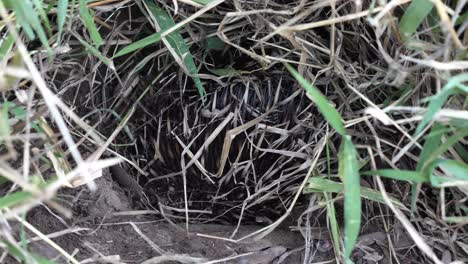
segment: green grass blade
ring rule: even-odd
[[[333,243],[333,247],[335,252],[335,256],[340,256],[342,255],[340,243],[341,239],[340,236],[340,232],[336,216],[336,212],[334,204],[329,197],[328,193],[324,191],[324,196],[326,200],[327,204],[327,216],[329,224],[331,231],[331,236]],[[326,150],[327,170],[327,174],[329,180],[330,178],[331,170],[331,166],[330,147],[328,139],[326,142]]]
[[[87,6],[87,4],[86,0],[79,0],[79,12],[84,24],[88,31],[93,42],[95,47],[99,47],[102,43],[102,39],[94,22],[93,16],[91,14]]]
[[[73,16],[76,4],[76,1],[78,0],[71,0],[70,7],[71,7],[70,10],[70,14],[68,20],[68,28],[71,28],[71,26],[73,23],[73,17],[75,16]]]
[[[131,44],[126,46],[117,52],[112,58],[116,58],[125,55],[134,51],[138,50],[155,43],[161,40],[161,36],[162,32],[157,32],[146,37]]]
[[[468,127],[461,129],[446,139],[445,143],[440,145],[439,147],[432,152],[430,156],[425,162],[420,169],[424,172],[426,172],[426,169],[430,167],[433,161],[437,159],[451,147],[459,141],[465,137],[468,136]]]
[[[324,192],[339,193],[343,191],[343,184],[341,183],[330,180],[317,177],[313,177],[308,180],[308,183],[304,191],[305,193],[320,192]]]
[[[204,42],[204,46],[205,52],[216,51],[223,51],[227,44],[218,37],[209,37],[211,38],[207,38]]]
[[[2,186],[1,185],[2,185],[7,182],[8,182],[8,179],[4,178],[5,177],[0,177],[0,183],[0,187],[4,187]]]
[[[461,14],[457,19],[455,23],[455,26],[457,26],[465,22],[466,21],[468,21],[468,12],[464,12],[466,13]]]
[[[417,171],[403,170],[385,169],[381,169],[379,170],[361,172],[362,175],[376,175],[396,180],[407,181],[415,182],[417,183],[421,183],[428,182],[428,179],[421,173]]]
[[[57,0],[51,0],[47,5],[46,9],[45,10],[46,13],[49,13],[52,9],[53,8],[56,6],[57,2]]]
[[[0,200],[0,209],[9,208],[16,205],[24,202],[32,197],[31,193],[28,192],[18,191],[6,195],[1,197]]]
[[[464,225],[468,224],[468,217],[458,216],[452,216],[450,217],[444,217],[446,218],[444,220],[448,223],[453,224],[457,224]]]
[[[38,0],[32,0],[37,11],[37,12],[39,15],[50,35],[52,34],[52,31],[49,20],[45,11],[43,7],[42,1]]]
[[[11,49],[13,45],[15,40],[11,34],[7,34],[7,37],[4,39],[2,41],[0,45],[0,62],[2,61],[5,56]]]
[[[432,97],[421,122],[418,125],[416,129],[415,135],[419,134],[424,128],[431,120],[433,116],[437,113],[438,110],[440,110],[447,99],[453,92],[453,90],[449,89],[443,89],[442,91],[433,97]]]
[[[405,12],[403,16],[400,21],[399,25],[401,38],[405,41],[409,39],[416,31],[419,26],[431,11],[433,7],[433,3],[428,0],[413,0]]]
[[[327,192],[324,192],[324,196],[326,200],[327,204],[327,215],[328,221],[331,231],[331,236],[333,243],[333,248],[336,256],[340,256],[342,255],[340,243],[341,239],[340,236],[340,232],[338,222],[336,216],[336,212],[334,204],[329,196]],[[331,166],[330,145],[328,139],[326,142],[326,150],[327,170],[327,174],[329,180],[331,171]]]
[[[67,14],[67,10],[69,2],[68,0],[58,0],[57,9],[57,20],[58,34],[58,38],[57,43],[60,43],[63,30]]]
[[[208,70],[211,72],[216,75],[220,77],[229,77],[240,76],[244,74],[249,73],[248,71],[243,71],[237,70],[231,67],[227,68],[211,69]]]
[[[468,163],[468,151],[465,147],[464,145],[459,142],[454,145],[454,148],[458,155],[462,158],[464,162]]]
[[[451,176],[458,179],[465,181],[468,181],[468,165],[462,162],[454,160],[442,160],[444,161],[440,162],[439,167]]]
[[[25,108],[21,106],[19,106],[15,104],[14,103],[10,109],[10,113],[16,118],[20,120],[26,120],[27,112]]]
[[[165,44],[169,46],[168,48],[172,49],[174,52],[173,56],[176,56],[180,59],[175,59],[178,63],[182,61],[184,67],[192,78],[199,93],[202,98],[204,98],[206,94],[200,79],[197,75],[198,75],[198,71],[196,66],[192,55],[190,52],[189,48],[180,34],[178,30],[177,30],[167,35],[169,36],[165,37]],[[164,10],[155,5],[153,1],[146,0],[145,2],[150,12],[153,16],[159,26],[161,31],[165,31],[175,26],[176,25],[172,17],[167,14]]]
[[[412,92],[413,91],[413,87],[409,85],[402,85],[400,89],[399,89],[389,96],[384,100],[383,105],[384,107],[388,107],[391,104],[398,100],[398,104],[396,105],[404,105],[405,102],[408,97]]]
[[[346,133],[341,116],[335,108],[329,103],[327,99],[318,89],[313,86],[298,73],[293,67],[286,63],[285,62],[285,66],[291,74],[307,92],[311,100],[316,104],[318,109],[328,122],[340,135],[344,136]]]
[[[421,152],[419,158],[416,169],[425,180],[425,182],[430,181],[429,174],[422,171],[424,165],[430,157],[433,152],[437,149],[441,142],[441,138],[443,134],[445,129],[441,124],[435,123],[431,130],[429,134],[425,136],[425,141]],[[416,204],[418,199],[419,193],[419,187],[418,189],[419,184],[413,183],[411,187],[411,216],[413,217],[417,209],[417,205]]]
[[[363,197],[365,199],[383,204],[385,204],[386,203],[380,191],[377,191],[369,188],[361,187],[361,197]],[[401,209],[407,210],[407,209],[401,202],[394,198],[390,198],[393,204]]]
[[[25,16],[24,11],[22,7],[23,4],[21,0],[17,2],[13,0],[3,0],[4,5],[5,4],[6,8],[13,9],[15,13],[17,23],[22,29],[26,35],[31,40],[35,38],[35,34],[26,17]]]
[[[49,48],[48,39],[37,14],[29,0],[25,0],[21,5],[21,7],[24,13],[27,20],[37,34],[41,42],[44,47]]]
[[[336,257],[337,256],[341,256],[340,239],[339,230],[339,226],[336,217],[336,212],[335,208],[334,203],[330,201],[330,198],[329,198],[327,193],[325,191],[324,196],[327,202],[327,216],[329,223],[329,224],[331,231],[331,236]]]
[[[432,170],[433,168],[440,167],[448,176],[448,177],[431,174],[431,184],[436,187],[440,187],[444,184],[448,184],[453,183],[459,184],[459,182],[468,182],[468,165],[462,162],[454,160],[450,160],[438,159],[430,166]]]
[[[431,98],[428,106],[426,112],[425,112],[421,121],[418,125],[416,130],[415,135],[419,134],[423,129],[430,121],[435,114],[439,111],[449,96],[454,93],[456,88],[460,85],[463,89],[463,92],[466,92],[462,83],[468,81],[468,73],[465,73],[452,77],[438,94]]]
[[[10,137],[10,132],[11,134],[9,120],[8,116],[9,108],[9,102],[7,102],[2,104],[2,108],[0,110],[0,143],[6,138]]]
[[[77,35],[75,33],[74,35],[84,47],[101,61],[108,66],[109,66],[110,69],[115,70],[115,68],[114,64],[112,60],[104,56],[99,50],[82,39]]]
[[[344,188],[344,184],[337,182],[317,177],[309,179],[308,184],[305,189],[304,193],[321,192],[339,193],[343,192]],[[361,197],[365,199],[383,204],[385,204],[385,201],[380,192],[380,191],[375,190],[365,187],[360,187],[360,193]],[[390,199],[394,205],[400,208],[400,209],[407,210],[407,209],[401,202],[391,196]]]
[[[359,235],[361,219],[361,203],[360,184],[359,167],[357,159],[357,153],[354,145],[351,141],[350,137],[344,136],[342,139],[342,147],[339,156],[339,163],[343,164],[339,173],[340,174],[344,184],[344,259],[346,263],[353,263],[349,258]]]
[[[161,35],[165,33],[165,31],[161,31],[150,35],[125,47],[123,48],[115,54],[113,58],[119,57],[145,47],[155,43],[161,40]],[[178,23],[177,26],[177,30],[185,24]],[[221,1],[220,1],[215,4],[217,4],[221,3]],[[170,29],[174,31],[174,28]],[[211,0],[210,3],[212,2]]]
[[[31,0],[15,1],[9,0],[7,1],[14,10],[17,17],[17,20],[25,32],[31,40],[35,38],[34,30],[43,46],[50,50],[50,47],[48,43],[48,39],[43,28],[39,18],[36,11],[34,9]]]
[[[441,125],[436,123],[431,129],[431,132],[427,135],[425,136],[425,140],[422,151],[421,151],[416,169],[418,171],[420,171],[431,155],[440,145],[442,136],[445,132],[445,128]]]
[[[194,2],[199,4],[206,5],[213,1],[214,0],[191,0]]]

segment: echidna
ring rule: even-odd
[[[209,218],[214,218],[228,210],[239,213],[240,205],[244,204],[244,209],[251,210],[267,210],[266,214],[281,213],[288,203],[292,193],[297,190],[298,182],[304,178],[312,158],[312,150],[316,142],[320,139],[316,125],[321,122],[317,118],[317,112],[291,77],[279,76],[270,77],[263,74],[232,80],[228,86],[208,87],[205,102],[195,92],[166,89],[145,100],[145,107],[155,114],[151,123],[153,133],[143,140],[147,148],[150,143],[149,171],[151,175],[143,186],[148,196],[157,196],[159,201],[176,208],[184,208],[183,190],[185,176],[190,209],[208,209],[214,213]],[[244,213],[243,217],[248,217],[249,213]]]

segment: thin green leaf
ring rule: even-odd
[[[7,35],[6,38],[3,39],[0,45],[0,60],[1,62],[6,55],[11,49],[13,45],[15,40],[11,34],[5,34]]]
[[[468,150],[459,142],[454,145],[454,148],[458,155],[467,163],[468,163]]]
[[[152,34],[146,37],[127,46],[123,48],[115,54],[113,58],[119,57],[148,46],[157,42],[161,40],[161,35],[165,33],[164,29],[162,31]],[[178,29],[184,25],[184,24],[179,23],[178,25],[177,23],[177,29]]]
[[[416,169],[418,171],[420,171],[431,155],[440,145],[442,136],[445,132],[445,128],[441,125],[437,123],[431,128],[431,132],[427,135],[425,137],[425,143],[424,143],[422,151],[421,151]]]
[[[67,14],[67,10],[69,2],[68,0],[58,0],[57,9],[57,20],[58,34],[58,38],[57,43],[60,43],[63,30]]]
[[[34,30],[37,34],[43,46],[50,50],[50,47],[48,43],[48,39],[43,28],[37,13],[34,9],[32,5],[31,0],[17,1],[9,0],[5,0],[10,4],[15,11],[16,16],[18,22],[31,40],[35,38]]]
[[[349,136],[344,136],[342,139],[342,148],[339,154],[339,163],[343,164],[342,169],[339,173],[343,179],[344,187],[344,259],[346,263],[353,263],[349,258],[359,235],[361,219],[361,204],[360,183],[359,168],[356,149]]]
[[[405,12],[399,23],[401,38],[405,41],[409,39],[416,31],[419,26],[431,11],[433,7],[433,3],[428,0],[413,0]]]
[[[21,5],[24,13],[27,20],[37,34],[43,46],[49,49],[48,39],[40,21],[39,16],[38,18],[37,13],[32,6],[29,0],[23,2],[25,3]]]
[[[433,151],[430,156],[425,162],[422,166],[421,169],[423,172],[427,173],[426,169],[430,167],[433,161],[437,160],[437,159],[451,147],[459,141],[465,137],[468,136],[468,127],[461,129],[455,133],[451,136],[447,138],[444,144],[440,144],[438,148]]]
[[[71,26],[73,23],[73,18],[74,8],[76,5],[76,1],[78,0],[71,0],[70,7],[71,7],[70,9],[70,13],[68,21],[68,28],[71,28]]]
[[[9,106],[8,102],[4,103],[3,102],[2,108],[0,112],[0,141],[1,143],[4,139],[9,137],[11,132],[10,130],[9,117],[8,119]]]
[[[0,186],[3,185],[3,184],[8,182],[8,179],[5,178],[0,176]]]
[[[308,183],[304,191],[304,193],[320,192],[324,192],[339,193],[343,191],[343,184],[341,183],[330,180],[317,177],[313,177],[308,180]]]
[[[468,73],[465,73],[452,77],[438,94],[431,98],[429,104],[421,122],[419,123],[416,129],[415,135],[419,134],[423,129],[430,121],[435,114],[439,111],[449,96],[454,93],[456,88],[459,86],[464,90],[462,83],[468,81]]]
[[[0,209],[9,208],[16,205],[24,202],[32,197],[32,194],[28,192],[21,191],[17,191],[3,196],[0,199]]]
[[[457,19],[454,26],[457,26],[465,22],[466,21],[468,21],[468,12],[464,12],[466,13],[461,14]]]
[[[26,107],[18,106],[14,105],[10,110],[10,113],[13,114],[14,117],[21,120],[26,120],[26,116],[27,112],[25,108]]]
[[[443,170],[448,174],[453,177],[461,180],[468,181],[468,165],[462,162],[455,160],[443,160],[443,161],[439,163],[439,167]]]
[[[248,71],[243,71],[235,69],[231,67],[227,68],[211,69],[209,71],[216,75],[220,77],[229,77],[240,76],[244,74],[249,73]]]
[[[305,189],[304,193],[321,192],[341,193],[344,189],[344,185],[345,184],[317,177],[312,177],[314,178],[309,179],[308,184]],[[380,192],[380,191],[375,190],[365,187],[360,187],[360,193],[361,197],[365,199],[383,204],[385,204],[385,201]],[[390,199],[394,205],[398,207],[403,210],[408,210],[402,203],[395,198],[391,197]]]
[[[14,103],[8,101],[3,104],[8,104],[9,107],[9,111],[14,117],[15,118],[19,120],[26,121],[27,111],[25,107],[23,106],[19,106]],[[33,130],[34,130],[39,134],[43,134],[43,132],[41,128],[39,126],[36,120],[30,120],[30,125]],[[2,181],[0,179],[0,185]]]
[[[86,0],[79,0],[79,12],[84,24],[88,31],[93,42],[95,47],[98,48],[102,43],[102,39],[96,26],[94,23],[94,21],[93,17],[88,9]]]
[[[430,168],[440,167],[448,176],[439,176],[432,174],[431,177],[431,184],[436,187],[440,187],[444,185],[450,185],[450,183],[454,183],[459,184],[460,181],[467,182],[468,184],[468,165],[464,163],[459,161],[453,160],[438,159],[431,164]]]
[[[390,105],[390,104],[397,103],[394,101],[398,101],[399,102],[395,105],[404,105],[405,102],[414,89],[412,86],[408,85],[402,85],[399,89],[385,99],[383,103],[384,107],[386,107]]]
[[[195,2],[199,4],[206,5],[213,1],[214,0],[193,0],[191,1]]]
[[[428,179],[418,171],[403,170],[385,169],[381,169],[379,170],[361,172],[362,175],[376,175],[396,180],[409,181],[413,182],[420,183],[428,182]]]
[[[311,100],[316,104],[318,109],[328,122],[340,135],[344,136],[346,133],[341,116],[335,108],[329,103],[327,99],[318,89],[313,86],[298,73],[293,67],[286,63],[285,62],[285,66],[291,74],[307,92]]]
[[[199,77],[197,77],[198,73],[198,70],[196,66],[192,55],[190,52],[189,48],[180,34],[178,30],[176,30],[164,38],[165,44],[169,46],[168,48],[174,51],[174,53],[171,52],[173,56],[177,56],[179,58],[175,61],[183,63],[183,67],[187,70],[188,74],[191,76],[200,95],[203,99],[205,96],[205,91]],[[153,1],[146,0],[145,2],[148,8],[159,27],[161,31],[165,31],[175,26],[176,25],[171,16],[170,16],[162,9],[155,5]]]
[[[226,46],[225,42],[223,42],[220,38],[216,37],[211,37],[206,39],[204,47],[206,52],[215,51],[222,51]]]
[[[56,6],[57,2],[57,0],[51,0],[47,5],[46,9],[45,10],[46,13],[49,13],[52,9],[53,8]]]
[[[468,217],[456,216],[452,216],[448,217],[445,217],[444,220],[448,223],[455,224],[459,224],[464,225],[468,224]]]
[[[410,214],[412,219],[414,216],[414,214],[417,210],[417,201],[420,190],[420,188],[419,188],[421,184],[412,183],[411,186],[411,205],[410,203],[411,209]]]
[[[116,58],[127,54],[155,43],[161,40],[161,34],[164,32],[157,32],[146,37],[131,44],[126,46],[117,52],[112,58]]]
[[[27,37],[31,40],[35,38],[35,34],[26,17],[23,9],[22,6],[25,3],[21,3],[24,1],[4,0],[3,0],[4,4],[5,4],[6,8],[14,10],[16,17],[17,24],[22,28]]]
[[[334,204],[329,198],[327,193],[325,191],[324,196],[327,202],[327,216],[331,230],[331,236],[336,257],[337,256],[341,256],[341,254],[339,228],[336,216],[336,212]]]
[[[42,1],[38,0],[32,0],[37,11],[37,12],[39,15],[44,24],[50,35],[52,34],[52,30],[50,25],[49,20],[45,11],[43,7],[43,5]]]
[[[445,130],[443,126],[437,123],[435,123],[430,132],[427,136],[426,134],[425,140],[422,151],[421,151],[416,169],[420,174],[420,176],[425,178],[425,182],[430,181],[429,177],[429,173],[422,171],[423,166],[427,161],[430,157],[430,156],[439,145],[440,147],[441,138]],[[413,217],[417,209],[417,202],[420,190],[421,189],[417,187],[421,184],[412,183],[411,190],[411,216]]]
[[[93,46],[88,43],[82,39],[78,35],[74,34],[74,35],[84,47],[101,61],[108,66],[109,66],[110,69],[115,70],[115,68],[114,64],[112,60],[106,57],[97,49]]]

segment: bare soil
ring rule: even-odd
[[[64,190],[59,197],[60,201],[64,204],[72,205],[74,216],[70,219],[64,219],[43,207],[36,208],[27,215],[28,219],[38,229],[45,234],[53,234],[79,228],[83,230],[59,235],[52,240],[58,244],[66,251],[73,254],[82,263],[141,263],[151,258],[163,255],[175,257],[183,256],[199,260],[203,263],[212,260],[220,260],[212,263],[302,263],[304,244],[304,240],[300,232],[289,230],[288,226],[280,227],[264,238],[256,241],[246,240],[238,243],[222,240],[218,238],[229,238],[236,227],[231,225],[205,224],[189,224],[189,234],[185,230],[185,225],[167,223],[160,215],[145,211],[132,211],[132,207],[135,203],[128,191],[124,190],[107,173],[96,181],[99,191],[92,193],[84,186],[77,189]],[[327,231],[316,229],[314,233],[316,245],[312,247],[314,251],[314,260],[318,262],[334,260],[332,248],[329,244]],[[29,247],[32,252],[61,263],[66,263],[65,259],[58,252],[45,242],[31,242]],[[239,227],[236,237],[243,237],[263,227],[251,225]],[[194,262],[162,261],[157,263],[196,263]],[[145,237],[138,233],[133,224]],[[219,237],[210,239],[208,236]]]

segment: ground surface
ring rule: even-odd
[[[78,259],[86,263],[90,261],[138,263],[161,255],[198,258],[201,264],[209,260],[218,261],[212,263],[274,263],[302,263],[303,239],[299,232],[290,230],[286,227],[277,229],[264,238],[256,241],[249,239],[238,243],[220,240],[220,238],[228,239],[236,227],[234,226],[210,224],[196,224],[190,225],[190,236],[185,231],[183,224],[172,225],[161,219],[160,214],[153,214],[148,211],[133,211],[131,207],[132,201],[124,191],[107,174],[97,181],[99,191],[94,194],[84,189],[65,192],[58,197],[72,204],[74,199],[73,209],[74,217],[70,219],[62,219],[48,211],[44,207],[40,207],[31,212],[28,216],[37,228],[45,234],[75,230],[77,232],[65,234],[53,239],[68,252],[75,252]],[[318,229],[313,231],[317,244],[314,259],[318,261],[333,260],[333,253],[331,247],[322,247],[320,241],[328,241],[327,231]],[[56,259],[59,263],[64,261],[52,247],[44,242],[33,242],[30,247],[32,251],[50,259]],[[241,226],[236,237],[242,237],[260,229],[263,226]],[[224,258],[231,259],[226,262],[220,260]],[[213,236],[219,239],[209,238],[205,236]],[[144,239],[138,232],[144,233]],[[137,229],[131,226],[135,225]]]
[[[230,263],[234,264],[303,263],[304,257],[304,236],[294,227],[297,216],[290,217],[285,223],[265,237],[257,240],[247,239],[237,242],[229,240],[236,227],[231,225],[207,224],[193,224],[189,226],[190,233],[188,236],[184,224],[170,224],[157,213],[146,210],[131,210],[134,202],[129,191],[122,189],[107,173],[96,181],[99,191],[95,193],[90,192],[85,187],[74,190],[65,190],[58,196],[64,204],[72,205],[74,216],[70,219],[64,219],[42,207],[36,208],[28,215],[28,219],[44,234],[51,234],[55,242],[68,252],[74,253],[76,258],[83,263],[141,263],[153,259],[154,263]],[[357,263],[387,263],[385,251],[386,236],[383,232],[370,232],[361,237],[358,244],[361,249],[356,252]],[[313,241],[308,253],[311,263],[334,263],[335,258],[327,228],[313,228],[308,235]],[[46,242],[37,241],[31,243],[29,248],[32,252],[61,263],[65,262],[62,256]],[[403,252],[411,248],[413,243],[402,229],[394,245]],[[239,226],[235,239],[254,233],[265,226],[258,225]],[[7,257],[6,261],[14,261]]]

